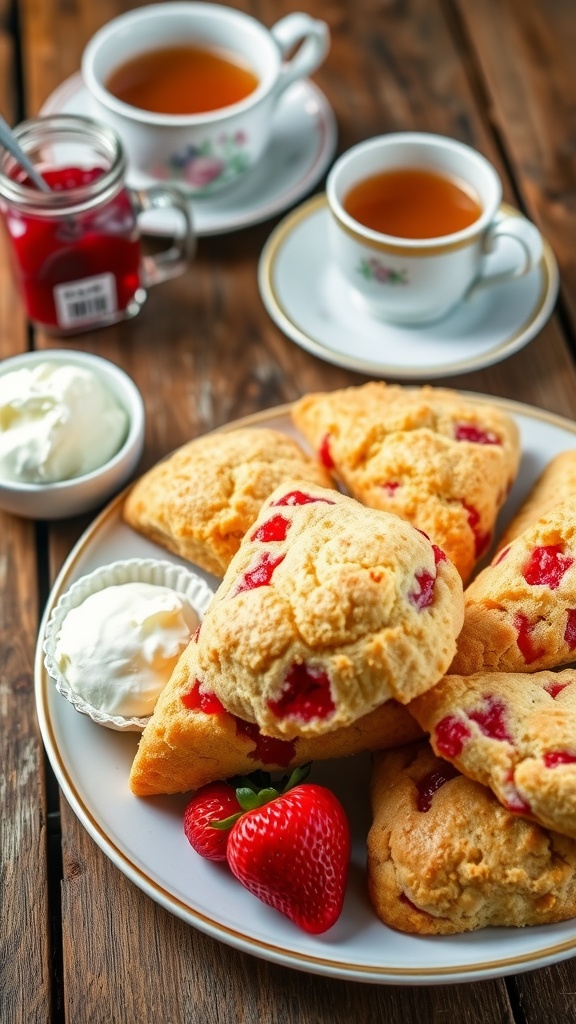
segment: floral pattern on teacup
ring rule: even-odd
[[[215,140],[208,139],[198,145],[190,144],[183,149],[170,155],[165,163],[156,163],[148,171],[156,179],[166,181],[175,180],[194,191],[195,195],[209,193],[215,186],[219,187],[234,179],[248,168],[250,161],[245,149],[248,138],[244,131],[239,130],[230,135],[222,134]]]
[[[396,285],[405,285],[409,284],[408,273],[406,269],[399,270],[387,267],[383,264],[375,257],[361,257],[359,264],[356,269],[366,280],[370,280],[385,284]]]

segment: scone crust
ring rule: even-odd
[[[576,839],[576,669],[566,669],[557,673],[546,671],[533,674],[479,673],[468,677],[448,675],[430,691],[410,704],[409,709],[429,736],[431,744],[436,754],[450,761],[466,776],[491,788],[503,806],[546,827]]]
[[[372,381],[360,387],[307,395],[294,404],[292,414],[295,424],[351,494],[364,504],[398,514],[426,532],[455,564],[465,582],[489,545],[496,518],[517,472],[520,454],[518,430],[513,420],[497,406],[465,400],[455,391],[431,388],[409,389]]]
[[[227,710],[246,720],[255,721],[263,732],[280,737],[311,736],[346,726],[392,697],[403,703],[432,686],[446,671],[462,624],[462,583],[453,564],[420,532],[396,516],[364,507],[347,496],[296,481],[280,486],[268,500],[232,562],[205,617],[199,639],[199,670],[203,688],[215,692]],[[323,713],[295,711],[290,696],[292,684],[297,688],[295,703],[306,689],[321,690],[327,701]],[[278,519],[286,523],[284,539],[267,542],[261,538]],[[271,570],[266,583],[246,590],[245,581],[257,577],[262,565]],[[306,490],[304,504],[291,504],[291,493]],[[423,586],[429,597],[420,601]]]
[[[208,712],[199,707],[191,707],[186,702],[197,685],[197,644],[193,639],[181,656],[166,687],[158,700],[155,710],[142,735],[130,774],[130,788],[138,796],[178,793],[196,789],[218,779],[247,774],[256,770],[282,771],[310,761],[323,760],[401,745],[418,738],[422,733],[414,717],[396,701],[389,701],[348,727],[310,739],[300,738],[292,741],[272,740],[258,735],[256,727],[239,721],[224,710]]]
[[[123,516],[127,523],[150,539],[183,558],[218,576],[222,576],[246,531],[256,518],[263,502],[282,481],[297,476],[308,482],[327,487],[333,486],[330,477],[320,464],[306,455],[295,441],[280,431],[258,427],[219,432],[200,437],[184,445],[141,477],[129,492],[123,507]]]
[[[576,498],[562,503],[526,530],[507,547],[502,550],[465,590],[465,622],[458,640],[457,654],[450,669],[451,674],[469,675],[480,671],[531,672],[567,665],[576,660]],[[547,570],[553,584],[537,581],[547,579]]]
[[[560,503],[576,498],[576,450],[565,450],[550,460],[519,509],[498,541],[496,547],[496,553],[502,550],[539,519],[548,514]]]
[[[368,838],[368,873],[369,895],[382,922],[399,930],[419,934],[453,934],[490,926],[520,926],[561,921],[576,916],[576,843],[571,839],[544,829],[507,811],[487,788],[459,774],[445,782],[432,794],[428,811],[418,810],[419,788],[435,772],[445,775],[446,763],[437,758],[426,742],[375,756],[372,784],[373,823]]]

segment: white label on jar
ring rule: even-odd
[[[82,324],[95,323],[117,311],[116,277],[111,273],[102,274],[56,286],[54,290],[54,297],[58,324],[63,327],[73,327]]]

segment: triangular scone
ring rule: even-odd
[[[255,721],[263,732],[282,738],[317,735],[346,726],[393,697],[403,704],[433,686],[445,673],[454,653],[463,615],[462,582],[453,564],[423,533],[396,516],[368,508],[342,494],[296,481],[279,486],[265,503],[255,524],[247,533],[204,617],[198,643],[199,676],[203,687],[217,695],[226,709],[247,721]]]
[[[369,506],[395,513],[427,533],[432,540],[441,547],[458,568],[464,582],[489,545],[497,514],[517,473],[519,458],[519,435],[514,421],[495,404],[475,402],[453,391],[426,387],[412,390],[375,381],[362,386],[332,392],[306,395],[292,406],[293,421],[320,456],[321,460],[356,499]]]
[[[489,787],[508,810],[533,819],[541,825],[576,839],[576,670],[568,669],[560,672],[516,673],[479,673],[472,676],[447,676],[430,691],[410,704],[409,708],[425,731],[430,734],[430,742],[436,754],[447,759],[468,777]]]
[[[332,486],[330,477],[320,465],[304,453],[292,439],[282,432],[268,428],[252,427],[214,433],[200,437],[184,445],[141,477],[129,492],[123,508],[124,519],[132,527],[179,556],[219,576],[223,575],[244,534],[255,519],[264,500],[282,481],[296,477],[308,482],[328,487]]]
[[[576,498],[576,450],[567,450],[554,457],[547,465],[518,511],[497,543],[496,552],[503,549],[540,518],[548,514],[560,503]]]
[[[487,788],[457,773],[452,765],[436,757],[427,742],[376,755],[372,783],[373,824],[368,837],[368,880],[370,897],[378,915],[390,927],[415,934],[455,934],[489,926],[543,925],[576,917],[576,842],[508,812]]]
[[[493,562],[481,572],[465,591],[465,620],[457,645],[457,653],[449,673],[467,675],[484,670],[511,672],[528,672],[557,667],[576,661],[576,498],[560,505],[529,528],[495,556]]]
[[[213,695],[200,694],[197,678],[197,643],[191,641],[176,666],[169,682],[159,698],[153,715],[143,733],[131,771],[130,786],[135,794],[141,796],[187,792],[215,780],[262,769],[269,771],[288,769],[311,760],[325,760],[403,744],[421,736],[421,731],[415,720],[401,705],[392,700],[362,718],[353,725],[313,739],[278,740],[263,736],[255,725],[244,722],[226,712]]]

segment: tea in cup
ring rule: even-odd
[[[525,275],[537,265],[542,256],[542,238],[536,227],[521,215],[504,215],[500,210],[502,186],[494,167],[474,149],[448,138],[426,133],[395,133],[358,144],[338,159],[327,178],[327,195],[330,212],[330,242],[332,255],[355,300],[370,313],[392,322],[417,324],[431,322],[447,315],[467,294]],[[514,263],[502,273],[491,273],[484,259],[505,235],[517,243]]]
[[[179,2],[158,4],[133,10],[117,17],[99,30],[88,44],[82,57],[82,72],[96,114],[119,132],[132,167],[156,179],[172,181],[193,196],[210,195],[240,180],[261,157],[270,139],[276,103],[289,85],[313,72],[323,62],[329,47],[328,26],[304,13],[291,13],[269,29],[241,11],[210,3]],[[297,45],[297,52],[289,59],[284,59]]]

